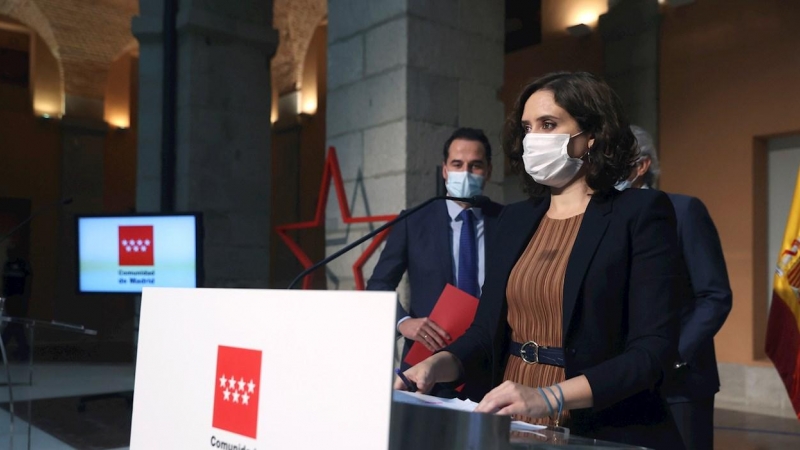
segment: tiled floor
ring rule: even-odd
[[[0,409],[0,426],[3,431],[0,434],[0,450],[17,449],[27,449],[28,435],[28,430],[27,423],[19,419],[14,420],[14,434],[8,434],[6,428],[9,424],[10,416],[5,410]],[[73,448],[34,427],[31,430],[31,449],[56,450],[73,450]]]
[[[32,387],[27,385],[29,375],[27,364],[11,364],[11,377],[14,384],[13,395],[15,401],[61,397],[88,395],[132,390],[134,382],[134,365],[59,363],[43,363],[33,365],[33,376],[34,383]],[[0,384],[0,404],[8,401],[8,391],[6,386]],[[0,383],[5,383],[6,374],[4,368],[0,374]]]
[[[13,382],[13,397],[15,404],[21,410],[27,406],[27,400],[68,397],[73,397],[133,390],[134,370],[133,365],[77,364],[43,364],[35,365],[33,371],[33,387],[26,385],[28,378],[28,366],[19,364],[11,365],[11,375]],[[13,433],[8,433],[10,416],[6,410],[0,408],[0,450],[28,449],[28,423],[19,418],[15,418]],[[38,450],[73,450],[74,448],[35,427],[30,428],[31,443],[30,448]],[[0,402],[4,407],[8,400],[9,393],[7,385],[3,384],[0,388]],[[0,382],[5,383],[6,374],[4,368],[0,376]],[[119,402],[119,408],[127,408],[126,402]]]
[[[14,386],[14,402],[26,402],[27,398],[36,399],[67,397],[123,391],[133,389],[133,366],[74,364],[42,364],[34,369],[34,386]],[[758,450],[781,449],[800,449],[800,421],[723,409],[717,409],[715,413],[715,449]],[[9,414],[0,408],[0,450],[27,449],[27,423],[17,417],[13,436],[8,435]],[[31,428],[31,448],[38,450],[70,450],[74,448],[36,428]],[[18,382],[27,380],[27,366],[13,366],[12,378]],[[125,401],[106,403],[105,408],[129,408]],[[7,386],[0,386],[0,404],[7,402],[8,395]],[[5,379],[5,373],[1,373],[0,380]]]
[[[779,449],[800,449],[800,421],[792,419],[773,417],[765,415],[718,409],[715,412],[715,449],[756,450]]]

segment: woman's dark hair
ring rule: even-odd
[[[531,95],[540,90],[552,91],[556,103],[575,119],[583,132],[594,137],[594,143],[589,152],[588,159],[585,163],[588,170],[586,179],[588,186],[594,190],[596,195],[604,195],[610,193],[615,184],[628,178],[638,156],[636,140],[630,129],[629,122],[624,112],[620,98],[605,82],[595,75],[585,72],[556,72],[544,76],[528,84],[522,91],[515,102],[513,110],[506,120],[503,136],[503,147],[509,158],[512,171],[522,177],[525,191],[533,198],[549,194],[549,187],[537,183],[526,173],[522,158],[523,151],[522,142],[526,133],[521,122],[525,104]]]

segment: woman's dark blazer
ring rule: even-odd
[[[675,213],[669,198],[660,191],[630,189],[591,199],[587,208],[568,261],[563,289],[562,330],[566,379],[585,374],[593,394],[593,408],[571,411],[573,432],[579,435],[658,448],[681,448],[680,437],[658,389],[664,374],[677,359],[680,302],[676,291],[680,276]],[[510,272],[537,229],[550,204],[550,197],[508,205],[504,210],[487,242],[494,246],[491,260],[487,262],[483,292],[474,322],[462,337],[445,349],[459,358],[465,372],[491,370],[493,387],[502,382],[510,332],[507,320],[506,287]],[[465,393],[473,400],[481,399],[491,386]]]

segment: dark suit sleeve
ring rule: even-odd
[[[712,339],[722,326],[728,315],[732,306],[732,296],[725,262],[717,230],[704,204],[698,198],[690,198],[687,209],[680,214],[680,226],[679,231],[682,242],[682,249],[692,288],[694,300],[694,309],[688,321],[683,325],[679,341],[679,351],[681,359],[685,361],[692,361],[698,346],[703,342]]]
[[[378,262],[367,284],[366,290],[389,291],[395,291],[408,266],[408,257],[407,246],[408,242],[407,231],[407,220],[401,220],[394,225],[389,233],[384,249],[381,254]],[[408,312],[397,302],[397,320],[407,316]]]
[[[623,353],[582,371],[587,378],[592,389],[594,409],[600,410],[640,392],[654,388],[677,357],[678,321],[678,299],[674,294],[679,272],[679,252],[674,208],[665,193],[647,197],[647,202],[641,210],[638,217],[632,220],[629,286],[626,311],[627,335]]]

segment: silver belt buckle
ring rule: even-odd
[[[520,348],[520,356],[526,364],[538,364],[539,362],[538,352],[540,347],[542,347],[533,341],[526,341]],[[533,356],[532,360],[528,358],[526,347],[530,347],[528,346],[532,347],[533,352]],[[546,348],[545,346],[541,348]]]

